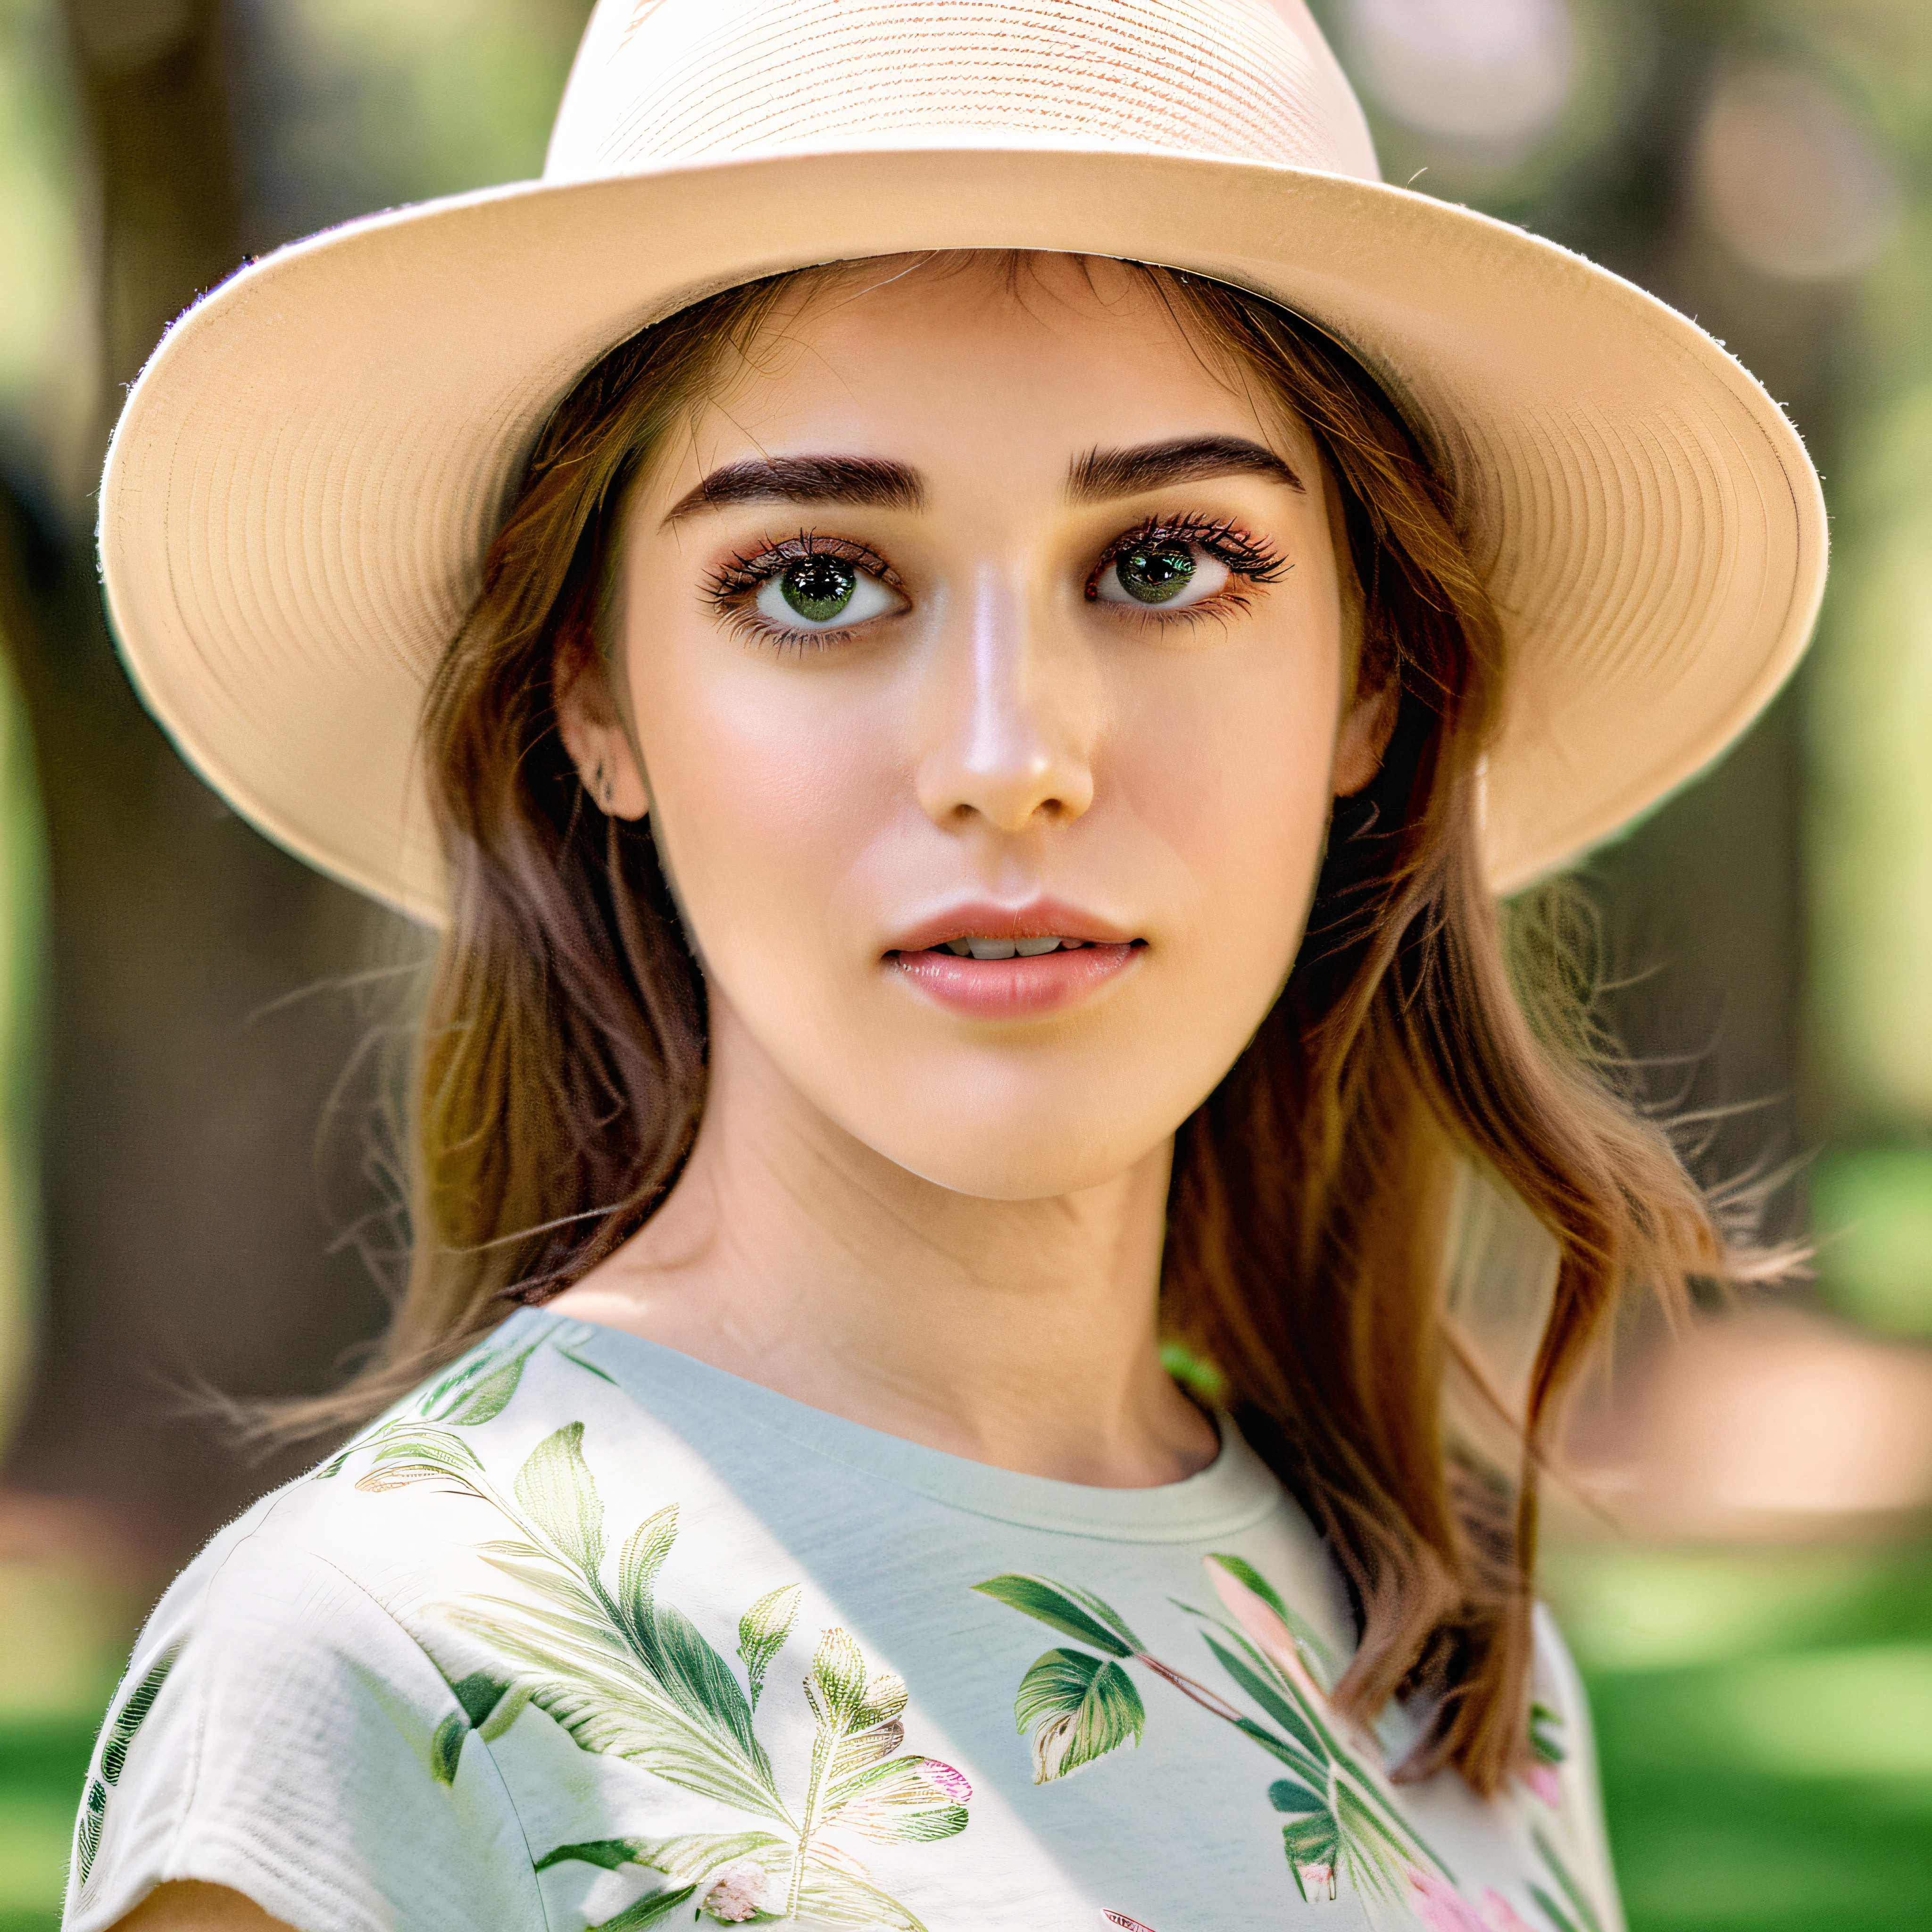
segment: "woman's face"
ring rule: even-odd
[[[986,264],[874,264],[790,302],[634,493],[619,584],[618,655],[645,776],[640,784],[617,728],[567,700],[566,734],[586,772],[602,763],[619,812],[648,811],[709,982],[716,1052],[756,1054],[807,1106],[895,1163],[952,1190],[1006,1199],[1055,1195],[1100,1183],[1156,1150],[1221,1078],[1278,994],[1300,940],[1334,796],[1372,775],[1383,706],[1352,700],[1344,614],[1321,467],[1307,436],[1196,350],[1142,277],[1045,256],[1018,289]]]

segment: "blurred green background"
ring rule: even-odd
[[[1662,1102],[1700,1114],[1707,1173],[1774,1180],[1774,1230],[1820,1242],[1814,1286],[1673,1346],[1640,1324],[1580,1419],[1547,1582],[1592,1685],[1618,1866],[1638,1932],[1904,1932],[1932,1918],[1932,8],[1925,0],[1330,0],[1317,8],[1368,103],[1388,178],[1520,222],[1586,251],[1702,320],[1787,404],[1826,475],[1838,558],[1820,645],[1796,684],[1728,761],[1587,868],[1605,916],[1606,1004]],[[247,256],[358,212],[532,174],[586,7],[577,0],[0,0],[0,1932],[56,1924],[68,1828],[93,1728],[139,1616],[208,1528],[285,1470],[243,1466],[184,1388],[274,1394],[318,1387],[378,1322],[398,1241],[382,1150],[365,1130],[383,1097],[393,974],[419,942],[257,839],[184,771],[128,694],[100,623],[89,546],[92,485],[117,398],[172,314]]]

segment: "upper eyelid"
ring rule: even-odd
[[[1133,544],[1166,537],[1201,544],[1212,551],[1217,542],[1246,555],[1242,566],[1229,565],[1256,582],[1265,582],[1292,568],[1292,561],[1270,540],[1253,536],[1233,518],[1186,515],[1174,517],[1152,516],[1110,541],[1098,555],[1088,579],[1089,593],[1101,574]]]
[[[868,544],[836,534],[808,530],[770,542],[757,551],[735,550],[709,573],[708,590],[719,602],[770,580],[784,564],[804,555],[832,553],[858,565],[902,594],[907,587],[894,567]],[[1088,577],[1089,586],[1131,544],[1165,535],[1196,542],[1219,540],[1257,559],[1261,568],[1246,573],[1258,577],[1286,563],[1272,543],[1251,535],[1234,519],[1184,513],[1149,515],[1108,540],[1096,554]]]
[[[707,586],[714,596],[728,595],[770,578],[784,565],[812,554],[833,554],[860,566],[896,590],[904,590],[903,582],[892,565],[867,544],[854,539],[812,531],[767,542],[763,548],[751,551],[736,550],[707,574]],[[788,551],[788,547],[802,543],[814,546],[810,550]]]
[[[1275,548],[1268,540],[1252,536],[1236,518],[1187,513],[1179,515],[1150,515],[1110,540],[1105,549],[1112,552],[1136,542],[1162,536],[1200,541],[1204,538],[1219,538],[1256,553],[1272,552]]]

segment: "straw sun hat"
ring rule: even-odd
[[[1506,720],[1486,772],[1486,860],[1499,890],[1522,884],[1602,838],[1712,760],[1775,693],[1808,640],[1826,566],[1826,520],[1814,469],[1780,409],[1710,337],[1644,293],[1563,250],[1474,213],[1382,184],[1360,107],[1300,0],[600,0],[572,74],[542,179],[374,215],[285,248],[238,272],[177,323],[133,389],[110,451],[101,498],[101,557],[112,618],[145,700],[193,764],[259,827],[308,861],[423,919],[440,916],[440,867],[413,749],[420,693],[478,590],[480,562],[542,423],[589,362],[628,333],[716,289],[809,263],[929,248],[1081,250],[1178,266],[1257,292],[1306,316],[1346,342],[1388,388],[1454,482],[1505,622],[1510,660]]]

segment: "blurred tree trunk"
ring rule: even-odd
[[[288,859],[230,813],[188,770],[141,707],[118,664],[101,614],[91,532],[40,508],[57,490],[10,487],[0,529],[0,618],[27,712],[46,826],[50,892],[40,1130],[45,1298],[38,1372],[7,1475],[14,1492],[77,1505],[146,1582],[158,1580],[266,1478],[244,1467],[211,1422],[185,1414],[182,1390],[197,1378],[237,1394],[316,1386],[339,1354],[380,1322],[380,1298],[357,1254],[331,1252],[316,1160],[316,1128],[362,1023],[346,995],[323,994],[260,1016],[277,1002],[362,964],[379,940],[362,903]],[[68,0],[71,41],[93,141],[98,196],[99,453],[124,391],[173,316],[237,265],[241,197],[222,11],[216,0]]]
[[[1667,1108],[1707,1117],[1691,1141],[1700,1178],[1712,1184],[1772,1174],[1807,1155],[1817,1124],[1804,1093],[1807,956],[1803,717],[1807,680],[1802,672],[1723,764],[1588,863],[1611,939],[1610,1021],[1632,1052],[1651,1061],[1648,1089]],[[1786,409],[1828,480],[1838,439],[1849,302],[1840,285],[1768,282],[1743,265],[1704,227],[1690,191],[1691,149],[1726,58],[1740,45],[1744,11],[1727,0],[1652,0],[1656,41],[1649,81],[1622,134],[1543,229],[1693,316],[1731,350]],[[1804,1232],[1808,1203],[1801,1166],[1770,1203],[1768,1233],[1778,1238]]]

